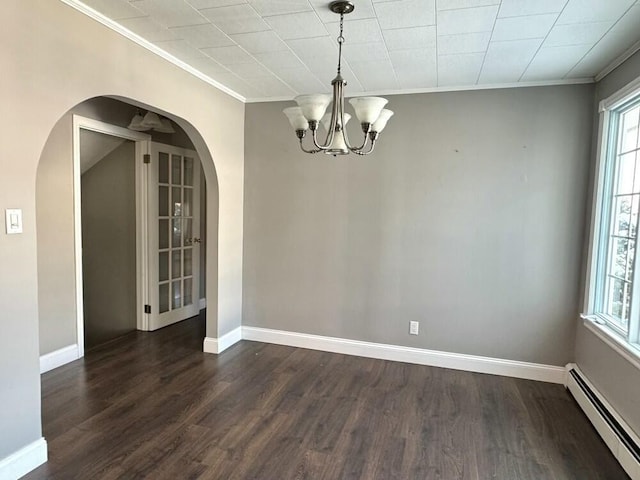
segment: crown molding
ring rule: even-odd
[[[242,102],[246,102],[245,97],[231,89],[216,81],[189,65],[163,50],[152,43],[114,21],[108,18],[99,12],[77,0],[59,0],[63,3],[71,7],[97,21],[105,26],[129,39],[139,45],[178,67],[195,76],[201,80]]]
[[[451,92],[484,90],[514,88],[535,87],[566,85],[587,84],[594,83],[594,79],[590,77],[588,78],[564,79],[559,80],[520,82],[489,84],[454,86],[432,87],[411,89],[358,92],[352,97],[366,95],[377,96],[384,95],[384,96],[397,95]],[[262,103],[294,100],[292,96],[280,97],[250,98],[245,99],[245,103]]]
[[[595,80],[597,83],[622,64],[637,52],[640,51],[640,39],[619,56],[610,63],[601,71],[595,76]]]

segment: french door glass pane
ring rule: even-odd
[[[176,309],[181,308],[182,304],[182,296],[181,281],[172,281],[172,309]]]
[[[169,248],[169,219],[159,219],[158,223],[159,227],[159,248],[164,249]]]
[[[184,195],[182,207],[182,215],[187,217],[192,216],[192,208],[193,190],[189,188],[184,188]]]
[[[189,157],[184,157],[184,185],[189,186],[193,186],[193,177],[194,159]]]
[[[172,187],[172,210],[171,214],[175,217],[182,215],[182,201],[181,188],[177,187]]]
[[[169,216],[169,190],[167,186],[159,186],[159,216],[164,217]]]
[[[186,278],[186,276],[191,276],[193,271],[192,264],[193,255],[192,248],[185,248],[184,250],[183,261],[183,274]]]
[[[184,219],[184,238],[187,239],[192,239],[192,226],[192,219]],[[185,242],[185,247],[188,243],[189,245],[193,243],[193,241],[191,240],[189,243]]]
[[[190,278],[185,278],[184,281],[184,293],[183,297],[184,303],[185,306],[193,304],[192,303],[192,279]]]
[[[159,312],[162,313],[169,311],[169,304],[170,306],[169,297],[169,283],[159,284]]]
[[[181,185],[182,181],[182,175],[181,177],[182,169],[182,157],[178,155],[172,155],[171,168],[171,183],[174,185]]]
[[[182,223],[181,219],[175,219],[175,217],[172,221],[172,240],[171,247],[176,248],[181,246],[182,236]]]
[[[172,253],[172,279],[180,278],[181,276],[181,250],[174,250]]]
[[[159,281],[165,281],[169,279],[169,252],[159,252]]]
[[[159,165],[158,178],[160,183],[169,184],[169,157],[167,153],[159,152]]]

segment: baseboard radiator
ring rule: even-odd
[[[602,397],[579,370],[574,367],[569,370],[567,380],[567,387],[602,438],[632,480],[640,480],[640,442],[638,438],[613,409]]]

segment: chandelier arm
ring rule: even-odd
[[[343,79],[338,75],[332,82],[333,88],[333,95],[331,119],[330,125],[329,125],[326,139],[324,144],[319,144],[317,137],[317,129],[312,130],[312,137],[315,147],[324,151],[329,150],[333,142],[335,134],[336,126],[338,122],[338,117],[339,99],[342,93]]]
[[[368,140],[371,136],[369,134],[371,131],[372,125],[369,123],[362,123],[361,126],[362,130],[364,134],[364,139],[362,144],[358,147],[350,147],[348,142],[346,142],[348,147],[352,152],[356,153],[363,150],[367,144]],[[347,139],[345,135],[345,140],[348,140]],[[346,135],[346,131],[345,134]]]
[[[328,145],[320,145],[317,140],[317,129],[312,131],[312,138],[314,146],[319,150],[317,151],[324,151],[329,150],[329,145],[332,143],[328,143]]]
[[[338,108],[339,122],[341,127],[341,131],[347,148],[349,148],[349,144],[346,132],[346,124],[344,120],[345,113],[344,102],[344,93],[342,87],[340,90],[340,95],[338,101]]]
[[[344,97],[342,87],[340,90],[340,95],[338,103],[339,103],[339,113],[340,117],[341,133],[343,136],[344,142],[347,148],[351,151],[355,151],[351,145],[349,141],[346,127],[346,123],[344,120],[345,112]],[[365,145],[366,143],[366,136],[365,138]],[[364,147],[364,145],[360,148]]]
[[[303,145],[303,141],[301,137],[299,140],[299,142],[301,150],[305,153],[314,154],[318,153],[323,150],[316,149],[312,149],[310,150],[305,149]]]
[[[351,150],[358,155],[365,156],[363,155],[368,155],[374,151],[375,145],[375,140],[373,140],[370,145],[369,150],[365,152],[361,150]]]
[[[368,136],[366,132],[364,135],[364,139],[363,143],[359,146],[357,147],[350,147],[346,139],[345,137],[345,142],[345,144],[346,142],[349,149],[349,150],[355,153],[359,153],[358,152],[363,150],[367,144],[368,142]],[[345,131],[345,136],[346,138],[346,133]]]
[[[368,131],[370,128],[365,132],[363,144],[358,147],[352,147],[348,137],[348,132],[347,134],[346,126],[344,120],[345,109],[344,102],[344,97],[341,97],[340,102],[341,103],[340,114],[341,125],[343,126],[342,131],[345,143],[345,144],[350,151],[357,153],[363,149],[366,146],[368,137]]]
[[[333,81],[332,80],[333,91],[332,108],[330,124],[328,128],[328,134],[326,143],[324,147],[330,147],[333,143],[338,122],[339,106],[339,100],[342,94],[343,82],[342,78],[339,73]]]
[[[365,152],[361,149],[357,150],[351,150],[355,153],[359,155],[367,155],[373,152],[375,147],[376,142],[379,136],[379,132],[375,131],[373,131],[369,128],[368,136],[370,141],[371,141],[369,150]]]

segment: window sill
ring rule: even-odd
[[[588,329],[623,357],[636,368],[640,371],[640,346],[636,344],[630,344],[623,338],[621,336],[605,325],[600,324],[589,318],[584,318],[583,323],[587,329]]]

